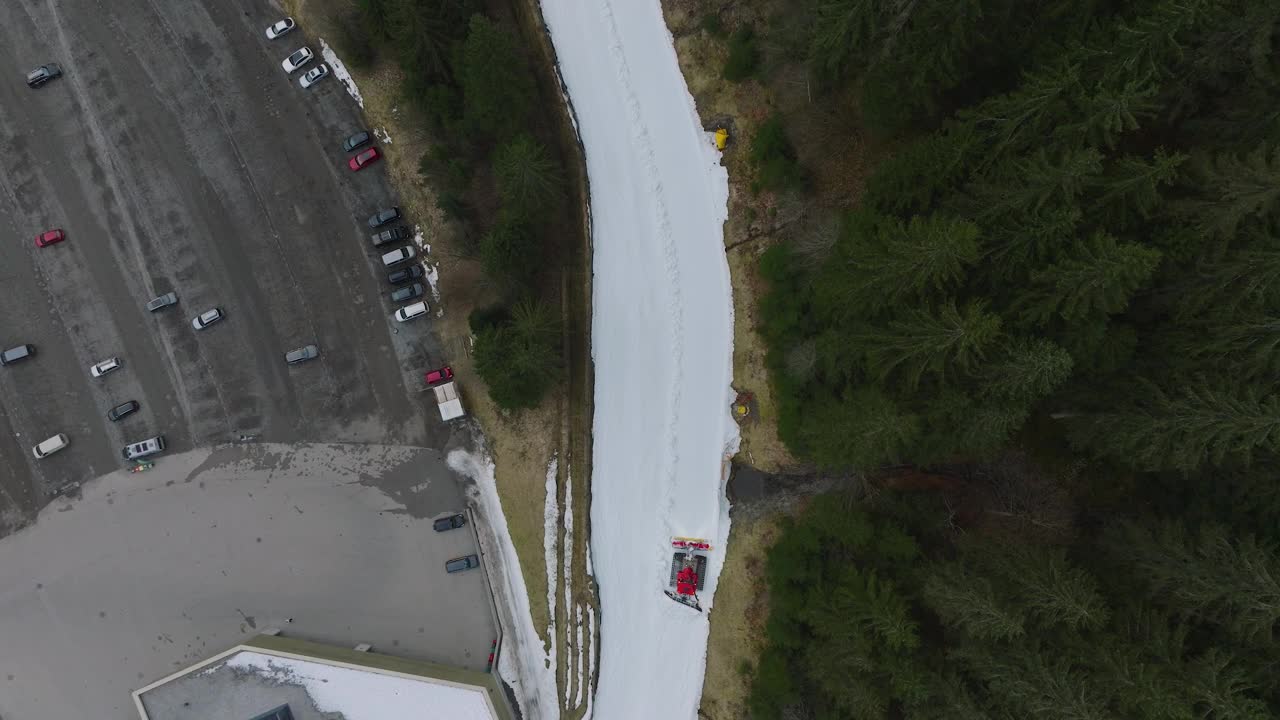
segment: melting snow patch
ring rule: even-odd
[[[356,84],[345,66],[338,58],[336,54],[324,40],[320,38],[320,43],[322,50],[322,56],[329,65],[334,76],[343,83],[349,93],[362,109],[364,106],[363,99]]]
[[[384,144],[392,144],[392,140],[387,131],[383,128],[375,128],[373,131],[374,135]]]
[[[485,453],[474,454],[461,450],[452,450],[447,457],[448,465],[455,471],[472,479],[476,484],[468,493],[478,504],[486,521],[485,525],[493,534],[498,546],[488,550],[489,558],[487,566],[500,607],[505,607],[509,614],[499,611],[499,618],[504,630],[504,649],[499,665],[500,673],[516,694],[523,717],[533,720],[556,718],[559,713],[556,682],[556,667],[551,663],[532,621],[528,593],[497,492],[493,460]],[[506,651],[508,640],[517,658]],[[507,626],[512,621],[516,627]],[[485,543],[482,536],[482,551]]]
[[[559,511],[557,500],[557,482],[558,458],[553,456],[547,467],[545,483],[544,518],[544,555],[547,580],[548,625],[546,630],[549,640],[549,648],[548,655],[554,667],[556,660],[556,639],[554,622],[555,614],[555,596],[558,583],[557,554]]]

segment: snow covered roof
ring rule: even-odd
[[[386,720],[445,717],[455,720],[509,720],[509,713],[494,676],[372,653],[364,653],[286,638],[260,637],[134,692],[134,699],[142,720],[172,720],[202,718],[246,720],[286,705],[293,720],[327,720],[337,715],[345,720]]]

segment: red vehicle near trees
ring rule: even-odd
[[[381,157],[377,147],[371,147],[350,158],[348,165],[352,171],[358,171],[379,159]]]
[[[43,232],[35,237],[35,246],[42,248],[62,241],[66,238],[62,229],[54,229]]]

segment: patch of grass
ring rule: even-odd
[[[746,701],[754,671],[753,663],[764,644],[764,621],[768,614],[767,597],[763,594],[765,553],[779,532],[778,516],[761,519],[733,518],[728,545],[729,552],[718,580],[707,647],[707,659],[699,717],[715,720],[738,720],[747,716]]]
[[[760,54],[756,44],[757,39],[753,28],[748,25],[737,29],[729,39],[728,46],[728,57],[725,62],[722,72],[722,77],[726,80],[736,83],[741,82],[755,75],[759,66]]]
[[[723,21],[718,12],[708,12],[703,14],[699,25],[702,30],[712,37],[718,39],[723,39],[726,35],[726,30]]]

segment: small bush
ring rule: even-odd
[[[559,166],[550,156],[545,147],[527,134],[521,133],[498,147],[493,156],[493,167],[498,194],[506,206],[527,217],[544,219],[557,212],[566,194],[564,187],[564,178]]]
[[[532,279],[541,262],[537,236],[527,218],[508,210],[503,210],[493,228],[480,239],[480,259],[485,271],[490,277],[523,286]]]
[[[359,17],[348,17],[340,20],[337,39],[336,43],[342,55],[344,62],[357,69],[367,69],[372,66],[376,57],[376,48],[365,24],[359,21]]]
[[[713,38],[722,39],[726,34],[723,22],[718,13],[712,12],[708,12],[701,17],[700,28]]]
[[[458,59],[461,64],[459,78],[463,91],[463,113],[467,127],[471,132],[493,139],[511,135],[528,126],[535,102],[536,92],[535,81],[528,64],[520,54],[518,38],[484,16],[478,14],[471,17],[468,36]]]
[[[797,189],[803,186],[804,180],[803,172],[797,160],[795,150],[786,134],[783,120],[780,114],[776,113],[760,126],[752,140],[749,155],[750,161],[757,171],[757,177],[753,185],[754,190],[764,189],[777,191]]]
[[[511,319],[510,309],[506,305],[500,304],[496,304],[485,307],[474,309],[467,320],[472,333],[478,334],[486,330],[500,328],[510,323]]]
[[[546,304],[524,301],[514,305],[509,323],[501,326],[490,326],[477,334],[475,353],[477,371],[489,387],[490,396],[502,408],[512,410],[536,407],[550,386],[558,381],[560,335],[557,317]]]
[[[723,78],[731,82],[741,82],[754,75],[758,67],[759,59],[759,53],[756,43],[756,36],[754,30],[749,26],[744,26],[733,33],[728,42],[729,53],[722,72]]]

